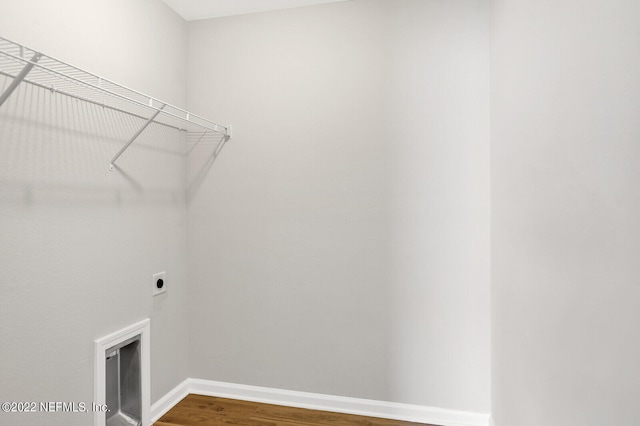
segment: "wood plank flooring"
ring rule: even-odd
[[[320,411],[265,404],[236,400],[190,394],[175,406],[155,423],[154,426],[208,426],[229,425],[252,426],[318,426],[322,425],[339,426],[420,426],[416,423]]]

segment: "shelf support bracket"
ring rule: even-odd
[[[115,162],[122,154],[140,135],[150,124],[154,122],[155,118],[161,113],[165,105],[162,105],[144,124],[130,139],[120,150],[113,158],[109,164],[109,170],[114,172],[115,168]]]
[[[6,100],[10,97],[13,92],[24,79],[34,66],[38,62],[42,55],[41,53],[35,53],[30,62],[27,63],[18,75],[14,78],[13,82],[9,85],[2,95],[0,95],[0,106],[2,106]]]

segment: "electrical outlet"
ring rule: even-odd
[[[152,286],[153,292],[151,293],[155,296],[166,292],[167,290],[166,272],[162,271],[164,272],[157,273],[153,275]]]

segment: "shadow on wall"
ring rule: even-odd
[[[188,136],[188,143],[190,146],[188,150],[189,162],[189,173],[187,189],[187,201],[190,201],[197,192],[201,185],[229,138],[227,135],[205,135],[195,138],[191,142],[191,136]]]
[[[144,123],[143,119],[77,100],[23,83],[0,108],[0,188],[3,200],[27,204],[40,203],[52,204],[61,203],[121,204],[140,203],[183,203],[195,193],[228,140],[219,136],[193,136],[159,124],[150,125],[118,161],[115,171],[109,171],[107,163]],[[186,158],[196,155],[200,158],[189,162],[198,166],[187,183]],[[13,79],[5,78],[0,81],[1,94]]]

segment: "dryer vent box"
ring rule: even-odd
[[[141,341],[141,336],[139,335],[106,350],[106,366],[105,377],[106,381],[105,402],[109,410],[106,414],[106,426],[140,426],[142,422]]]
[[[93,426],[147,426],[151,425],[150,416],[150,319],[145,319],[94,341],[95,346],[94,395],[94,407],[100,407],[94,410],[94,419]]]

